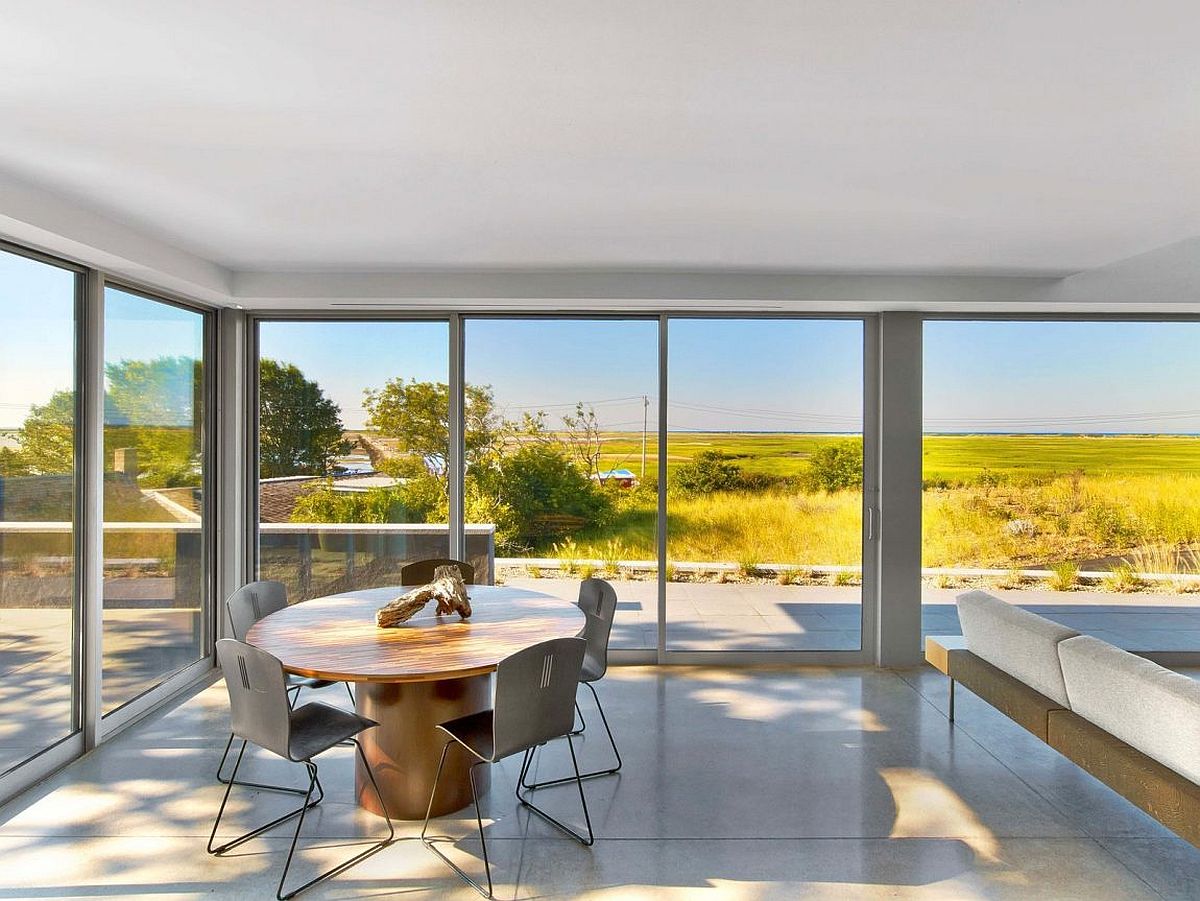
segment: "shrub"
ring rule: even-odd
[[[1046,582],[1052,591],[1069,591],[1075,588],[1078,582],[1078,568],[1074,563],[1062,562],[1050,566],[1051,574]]]
[[[1136,528],[1129,520],[1125,511],[1117,505],[1101,501],[1093,501],[1086,507],[1085,520],[1088,537],[1103,546],[1111,548],[1125,546],[1136,537]]]
[[[806,490],[833,492],[850,489],[861,489],[863,474],[863,447],[860,439],[849,439],[823,445],[810,456],[808,468],[801,479]]]
[[[707,494],[719,491],[734,490],[741,487],[743,476],[740,466],[733,462],[730,456],[720,451],[712,450],[705,450],[696,455],[691,461],[676,468],[670,476],[669,487],[684,494]]]
[[[800,577],[800,573],[798,569],[793,567],[782,567],[777,570],[776,579],[777,583],[781,585],[790,585],[795,583]]]
[[[852,571],[846,570],[841,570],[832,574],[831,582],[835,586],[849,586],[855,584],[857,574]]]
[[[525,447],[502,459],[489,479],[490,485],[501,502],[511,511],[513,524],[518,538],[532,542],[571,529],[573,522],[578,521],[578,528],[602,526],[612,514],[612,502],[610,494],[599,487],[560,450],[550,446],[535,445]]]

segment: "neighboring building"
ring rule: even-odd
[[[631,488],[635,486],[638,480],[634,473],[627,469],[622,468],[602,471],[592,475],[592,479],[598,481],[601,485],[605,485],[612,481],[616,482],[621,488]]]

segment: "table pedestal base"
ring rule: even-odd
[[[434,728],[440,723],[491,707],[491,674],[465,678],[418,682],[354,684],[357,712],[381,724],[361,734],[359,740],[372,767],[391,817],[417,821],[425,816],[442,749],[448,736]],[[432,813],[437,816],[459,810],[472,803],[469,767],[477,759],[460,748],[452,748],[447,756]],[[374,813],[383,814],[360,761],[356,759],[356,792],[361,807]],[[480,795],[488,791],[490,767],[480,767],[476,772],[476,782]]]

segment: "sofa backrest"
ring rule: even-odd
[[[1061,642],[1059,649],[1071,711],[1195,783],[1200,783],[1200,684],[1187,677],[1090,636],[1080,636]]]
[[[972,591],[957,597],[959,621],[969,650],[978,656],[1064,707],[1068,706],[1068,695],[1058,652],[1059,643],[1078,635],[1076,631],[1009,604],[983,591]]]

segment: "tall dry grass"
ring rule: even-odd
[[[925,490],[923,502],[923,564],[929,567],[1013,568],[1051,566],[1056,563],[1121,558],[1142,572],[1200,572],[1200,561],[1192,548],[1200,545],[1200,476],[1070,474],[1018,480],[982,479],[972,484]],[[673,560],[800,565],[856,564],[861,561],[861,492],[809,493],[782,491],[760,492],[719,492],[687,498],[669,497],[669,554]],[[632,506],[605,528],[578,537],[572,553],[580,558],[608,560],[618,545],[626,559],[655,559],[653,507]]]

